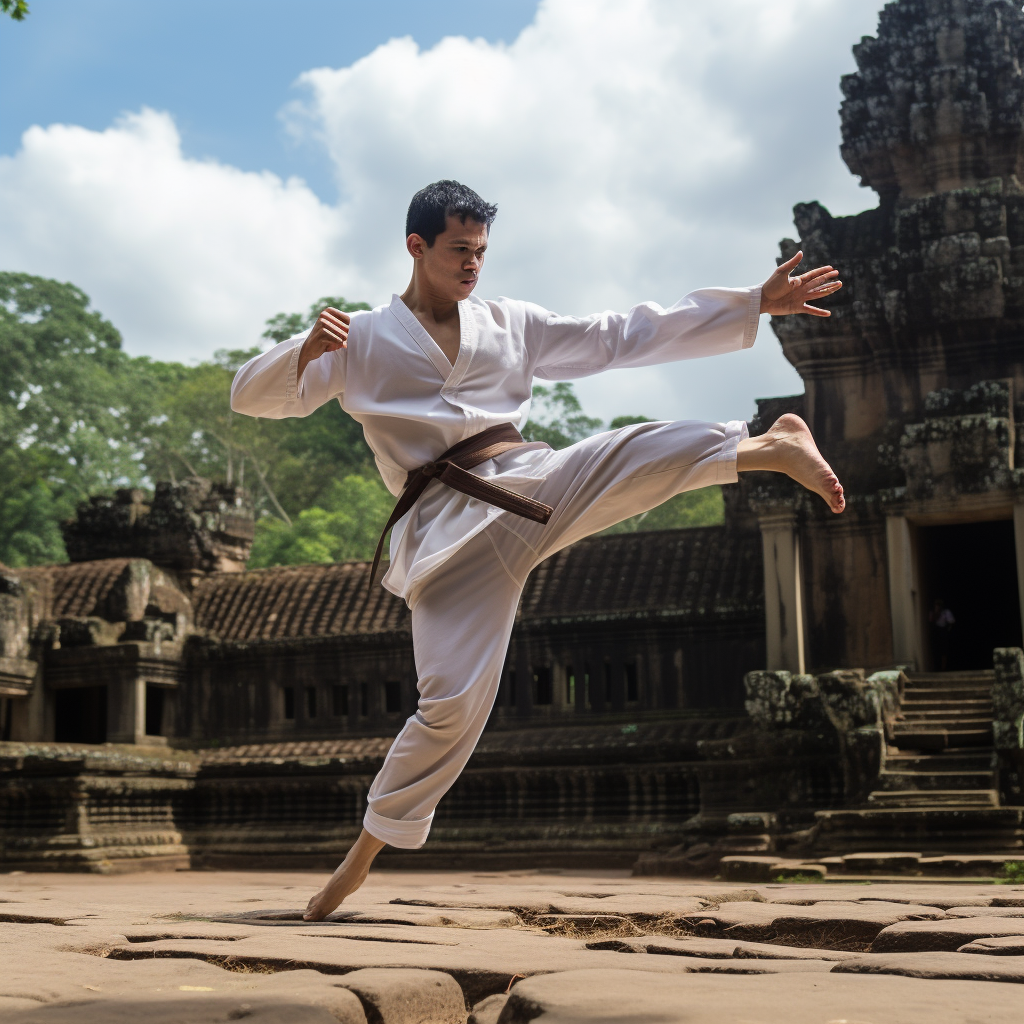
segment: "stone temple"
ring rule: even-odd
[[[907,850],[908,871],[976,871],[986,856],[1010,856],[1024,848],[1024,468],[1024,260],[1024,15],[1011,0],[896,0],[881,11],[878,33],[853,47],[859,71],[843,78],[842,157],[879,203],[859,216],[837,218],[813,201],[794,208],[799,241],[783,240],[782,257],[802,247],[811,265],[833,263],[846,281],[828,319],[790,318],[772,325],[805,386],[803,395],[760,400],[750,432],[762,432],[785,410],[803,415],[848,490],[841,518],[787,480],[751,474],[727,491],[724,526],[592,538],[559,553],[534,571],[522,599],[499,697],[488,729],[464,776],[441,804],[430,840],[419,854],[387,851],[392,863],[633,866],[641,873],[717,870],[723,856],[787,858],[841,872],[876,850]],[[365,562],[245,571],[254,515],[244,491],[196,479],[92,499],[65,528],[70,563],[0,573],[0,866],[104,871],[136,866],[331,866],[359,828],[366,791],[392,737],[415,707],[415,678],[406,606],[380,588],[367,597]]]

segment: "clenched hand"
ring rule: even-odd
[[[322,311],[303,345],[300,353],[296,379],[300,379],[308,363],[327,353],[346,347],[350,321],[350,315],[329,306]]]

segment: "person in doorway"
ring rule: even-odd
[[[956,623],[954,615],[943,598],[936,598],[929,616],[933,639],[933,647],[935,660],[939,671],[946,671],[950,666],[953,631]]]
[[[434,182],[414,195],[406,221],[406,247],[413,261],[411,281],[402,295],[371,311],[348,313],[326,308],[311,329],[277,345],[240,368],[232,385],[231,408],[257,417],[305,416],[334,398],[360,423],[385,483],[399,499],[391,519],[390,564],[382,584],[411,607],[419,707],[398,735],[369,791],[362,832],[326,886],[310,899],[304,918],[320,921],[361,885],[382,847],[419,848],[427,838],[435,808],[462,771],[481,735],[494,700],[521,591],[529,572],[542,560],[569,544],[658,505],[684,490],[735,482],[739,471],[774,471],[787,474],[841,513],[845,505],[843,489],[799,416],[783,415],[763,436],[749,438],[745,422],[645,422],[602,433],[559,451],[524,441],[518,431],[528,418],[533,379],[568,380],[615,367],[636,367],[745,349],[754,344],[760,313],[830,315],[812,304],[841,288],[837,270],[825,266],[794,277],[802,253],[783,263],[760,286],[695,290],[669,308],[644,301],[623,314],[607,312],[579,318],[561,316],[529,302],[475,296],[497,208],[466,186],[449,180]]]

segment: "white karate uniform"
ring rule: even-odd
[[[736,445],[746,434],[746,423],[643,423],[597,435],[558,452],[536,445],[515,449],[475,468],[474,473],[555,508],[547,525],[534,523],[457,492],[435,480],[391,534],[391,565],[382,583],[410,604],[420,700],[371,787],[364,826],[380,840],[401,848],[418,848],[426,839],[436,803],[457,778],[476,745],[493,703],[521,590],[530,569],[560,548],[659,504],[681,491],[736,481]],[[432,460],[457,442],[498,424],[511,423],[521,429],[528,418],[533,379],[562,380],[586,376],[609,368],[647,365],[749,348],[755,342],[761,288],[707,289],[692,293],[668,309],[645,302],[624,315],[608,312],[584,318],[560,317],[536,305],[508,299],[486,301],[473,297],[460,302],[460,349],[454,367],[397,294],[389,305],[352,314],[347,349],[328,353],[307,365],[301,381],[296,381],[299,352],[307,331],[244,364],[233,380],[231,402],[234,411],[270,418],[307,415],[334,397],[360,423],[387,487],[399,495],[409,471]]]

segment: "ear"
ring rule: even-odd
[[[425,240],[420,235],[413,233],[407,237],[406,244],[407,250],[414,259],[422,259],[428,246]]]

